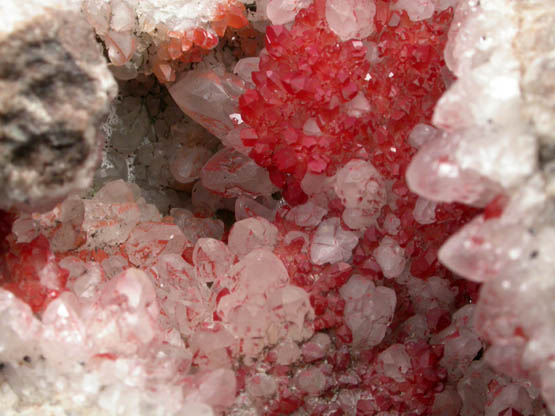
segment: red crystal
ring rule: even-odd
[[[50,250],[49,242],[44,235],[40,235],[31,242],[16,244],[12,247],[10,252],[5,255],[5,273],[0,283],[3,288],[10,291],[15,295],[30,305],[34,312],[38,312],[44,310],[50,301],[56,298],[64,290],[69,273],[64,269],[58,266],[55,257]]]

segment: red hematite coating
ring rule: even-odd
[[[351,158],[369,159],[385,178],[395,180],[394,189],[401,193],[405,190],[404,172],[415,150],[407,142],[408,134],[417,123],[429,122],[435,103],[445,90],[443,50],[447,37],[447,30],[453,14],[452,9],[436,14],[428,21],[412,22],[405,13],[401,14],[399,23],[395,26],[387,25],[394,12],[389,11],[389,2],[378,1],[375,19],[376,32],[364,41],[354,40],[342,42],[328,29],[325,18],[325,0],[316,0],[312,6],[300,12],[290,30],[282,26],[269,26],[266,35],[266,52],[261,55],[259,71],[252,73],[252,79],[257,88],[247,91],[240,99],[240,107],[243,119],[254,129],[256,139],[244,140],[245,145],[252,148],[250,155],[257,163],[269,169],[275,185],[284,189],[284,195],[292,205],[302,203],[306,198],[300,190],[299,183],[307,172],[333,174]],[[363,93],[370,105],[370,111],[358,117],[350,116],[344,106],[359,93]],[[319,136],[306,134],[302,128],[309,119],[314,119],[321,132]],[[368,41],[377,47],[379,58],[372,63],[366,58]]]
[[[0,282],[3,288],[10,291],[30,306],[34,312],[39,312],[44,310],[50,301],[56,298],[65,288],[69,273],[57,264],[55,256],[50,250],[50,246],[46,237],[40,235],[31,242],[13,244],[9,253],[5,254],[1,260],[5,263],[4,276],[0,276]]]
[[[436,394],[443,390],[447,374],[439,362],[443,354],[443,345],[429,345],[427,341],[407,342],[403,331],[395,332],[404,321],[414,313],[414,306],[405,287],[384,278],[372,253],[386,234],[384,224],[389,214],[401,220],[398,233],[392,236],[400,245],[411,262],[410,271],[413,276],[424,279],[436,276],[447,279],[457,294],[455,301],[457,308],[476,300],[478,286],[454,276],[437,261],[437,253],[446,238],[476,215],[478,211],[458,204],[437,204],[434,223],[425,225],[418,223],[412,214],[418,197],[410,192],[405,180],[405,171],[416,150],[408,142],[408,136],[417,123],[430,123],[435,103],[445,90],[446,69],[442,54],[453,12],[450,8],[426,21],[412,22],[405,13],[389,11],[389,1],[378,1],[375,19],[376,32],[364,41],[354,40],[342,42],[328,29],[325,18],[325,0],[315,0],[313,5],[299,13],[290,30],[282,26],[269,26],[266,35],[266,52],[261,55],[259,70],[251,75],[256,88],[248,91],[239,99],[243,120],[252,127],[242,132],[243,143],[251,148],[250,155],[258,164],[267,168],[273,183],[282,189],[284,198],[292,205],[302,204],[308,199],[299,184],[307,172],[332,176],[348,161],[355,158],[369,160],[388,182],[396,199],[395,209],[389,205],[383,208],[376,225],[367,229],[353,253],[353,265],[315,266],[301,249],[302,241],[275,248],[285,265],[293,282],[310,293],[310,300],[315,312],[314,330],[330,330],[334,346],[322,361],[315,361],[324,369],[331,364],[334,384],[321,392],[320,397],[329,399],[337,389],[363,388],[368,394],[359,398],[356,410],[359,415],[372,415],[380,412],[395,411],[401,414],[429,414]],[[396,335],[381,345],[352,357],[347,346],[352,342],[352,333],[343,321],[344,302],[337,291],[355,272],[395,289],[397,305],[391,328]],[[395,342],[404,343],[412,364],[405,382],[397,382],[376,372],[378,354]],[[282,375],[277,397],[268,403],[269,414],[290,414],[302,405],[313,414],[343,414],[342,408],[332,409],[329,400],[323,411],[297,394],[286,393],[291,378]],[[449,312],[436,307],[425,315],[430,331],[435,334],[447,327],[451,320]],[[348,114],[345,105],[361,92],[370,105],[370,111],[356,118]],[[341,215],[343,208],[339,199],[330,202],[328,217]],[[367,58],[367,41],[377,45],[379,58],[370,62]],[[316,123],[321,135],[308,135],[304,124],[311,119]],[[282,232],[295,227],[278,217],[274,223]],[[394,12],[400,17],[398,25],[389,25]]]
[[[440,204],[436,209],[436,223],[424,226],[416,222],[412,214],[417,197],[409,191],[405,178],[406,168],[416,150],[408,142],[408,136],[417,123],[429,123],[435,103],[445,90],[445,67],[443,52],[453,11],[448,9],[425,21],[412,22],[405,13],[391,12],[387,1],[378,1],[375,19],[376,32],[364,41],[354,40],[342,42],[328,29],[325,18],[325,0],[316,0],[312,6],[300,12],[290,30],[282,26],[269,26],[266,37],[266,52],[261,55],[259,70],[251,75],[257,89],[248,90],[240,99],[240,108],[244,120],[252,127],[244,144],[251,148],[250,156],[260,165],[269,169],[272,182],[283,190],[284,198],[293,205],[304,203],[307,198],[299,183],[308,171],[332,175],[350,159],[360,158],[369,160],[391,184],[392,193],[397,197],[396,209],[384,208],[378,221],[381,226],[389,211],[401,221],[399,234],[395,237],[412,260],[411,273],[420,278],[431,277],[439,270],[442,277],[447,272],[438,264],[437,251],[445,239],[476,214],[476,210],[456,204]],[[367,261],[383,236],[378,230],[370,228],[354,253],[354,265],[369,267],[373,261]],[[345,104],[360,92],[370,103],[370,112],[357,118],[347,114]],[[309,119],[314,119],[322,134],[316,137],[305,134],[303,127]],[[366,42],[371,42],[378,47],[379,58],[371,63],[366,57]],[[399,14],[399,24],[388,25],[394,13]]]

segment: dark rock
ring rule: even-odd
[[[71,192],[84,190],[89,186],[99,158],[102,141],[98,128],[108,112],[110,103],[117,93],[116,83],[107,67],[106,61],[90,27],[82,17],[69,11],[44,14],[34,18],[0,41],[0,209],[47,210]]]

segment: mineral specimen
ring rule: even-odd
[[[241,28],[248,24],[243,3],[234,0],[102,0],[78,0],[82,5],[83,12],[90,24],[104,41],[111,63],[115,66],[114,71],[119,79],[132,79],[142,72],[154,72],[161,81],[170,82],[175,80],[177,63],[182,62],[198,62],[205,51],[214,48],[218,43],[218,37],[224,35],[227,28]]]
[[[0,212],[0,412],[7,415],[235,415],[548,416],[555,408],[553,386],[552,263],[548,254],[555,238],[553,219],[552,72],[553,7],[548,1],[480,0],[261,0],[245,6],[231,1],[145,0],[78,1],[56,4],[50,6],[81,10],[98,34],[120,82],[120,93],[102,127],[107,139],[92,188],[87,194],[72,194],[47,212]],[[11,6],[23,16],[29,9]]]
[[[538,388],[553,413],[555,408],[551,351],[548,335],[554,328],[550,318],[553,268],[550,252],[553,243],[552,158],[552,121],[555,116],[552,87],[553,71],[550,67],[553,43],[553,6],[550,2],[463,1],[458,5],[446,50],[446,62],[458,78],[436,106],[433,122],[440,130],[429,129],[418,134],[428,137],[408,169],[409,183],[414,190],[435,201],[458,201],[485,207],[483,212],[451,237],[438,252],[440,260],[460,275],[483,284],[475,314],[477,332],[492,344],[486,352],[486,359],[496,369],[517,378],[528,379]],[[517,401],[512,408],[521,414],[537,414],[516,388],[507,386],[495,401],[502,402],[507,398]],[[507,405],[494,402],[490,405],[497,411]]]

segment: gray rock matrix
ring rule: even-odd
[[[0,39],[0,209],[46,210],[50,208],[71,192],[84,190],[89,186],[101,152],[102,138],[97,129],[108,112],[110,103],[117,93],[117,87],[92,30],[84,19],[74,12],[59,11],[40,15],[20,25],[10,34]]]

